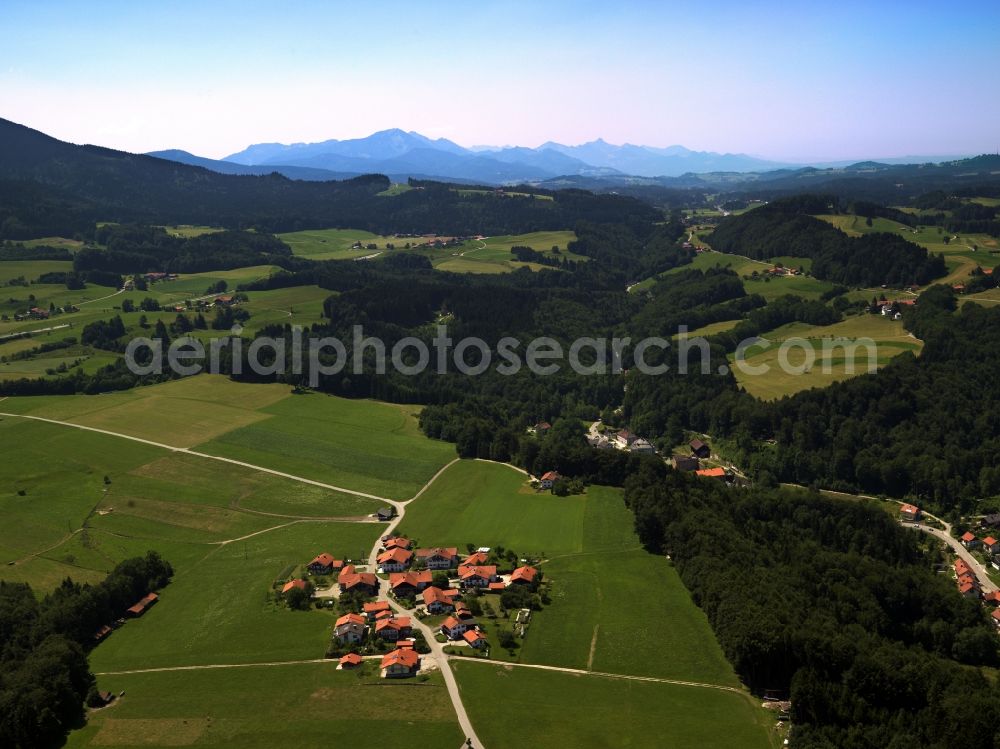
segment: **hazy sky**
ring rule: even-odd
[[[1000,146],[1000,1],[927,2],[923,0],[696,2],[269,2],[75,2],[4,0],[0,4],[0,115],[63,139],[138,151],[176,147],[217,158],[259,141],[292,142],[357,137],[394,126],[463,144],[537,145],[549,139],[572,144],[603,137],[606,141],[748,153],[778,159],[826,159],[993,152]]]

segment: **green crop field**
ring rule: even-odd
[[[234,383],[221,376],[201,375],[155,386],[100,396],[54,396],[8,399],[0,410],[63,420],[131,435],[178,447],[194,447],[203,452],[249,462],[358,491],[403,499],[413,494],[454,456],[454,446],[421,436],[416,418],[420,408],[338,398],[317,393],[293,395],[287,385],[255,385]]]
[[[454,664],[464,702],[479,735],[490,749],[521,749],[525,747],[572,747],[582,749],[652,749],[702,747],[709,749],[765,749],[772,746],[769,716],[747,696],[738,693],[668,684],[620,680],[482,663],[458,662]],[[511,723],[511,715],[531,716],[517,722],[516,730]]]
[[[879,315],[860,315],[829,326],[815,326],[796,322],[760,336],[773,343],[769,348],[754,346],[747,349],[743,359],[747,368],[767,366],[769,370],[761,374],[754,374],[734,367],[734,374],[742,386],[752,395],[765,400],[775,399],[814,387],[821,387],[868,372],[870,358],[868,346],[852,347],[860,338],[874,341],[874,362],[877,367],[882,367],[897,355],[907,351],[918,353],[922,347],[922,342],[908,334],[900,321],[889,320]],[[814,363],[803,373],[786,372],[781,368],[779,344],[791,338],[802,338],[815,357]],[[809,355],[805,349],[795,346],[787,352],[787,362],[793,369],[805,366]],[[854,369],[853,373],[849,371],[852,364]]]
[[[468,543],[490,546],[502,545],[522,553],[578,552],[583,550],[583,526],[588,497],[555,497],[549,492],[536,492],[526,485],[527,477],[508,466],[477,461],[461,461],[448,469],[412,506],[401,526],[401,532],[426,545],[464,546]]]
[[[163,227],[172,236],[187,238],[225,231],[220,227],[203,226],[189,225],[172,225]]]
[[[119,438],[5,415],[0,419],[0,447],[7,459],[0,470],[0,503],[5,521],[0,531],[0,561],[17,563],[0,567],[0,579],[29,581],[38,589],[50,588],[67,575],[83,579],[97,579],[123,557],[152,548],[161,549],[175,564],[192,556],[204,557],[221,541],[269,528],[300,518],[366,516],[379,507],[379,502],[299,484],[275,476],[195,456],[184,455]],[[4,400],[3,409],[21,399]]]
[[[759,274],[779,263],[787,267],[811,269],[811,259],[786,256],[778,256],[768,262],[753,260],[744,256],[711,251],[699,253],[691,263],[673,268],[660,275],[645,279],[633,285],[630,290],[634,292],[650,289],[659,277],[692,269],[707,270],[718,267],[729,268],[742,277],[751,276],[755,271]],[[833,288],[833,284],[805,275],[795,276],[744,278],[744,284],[747,294],[758,294],[770,301],[784,295],[793,294],[809,299],[817,299],[825,292]]]
[[[586,257],[569,252],[566,246],[577,238],[572,231],[546,231],[513,236],[488,237],[482,240],[470,240],[460,247],[437,250],[431,256],[436,269],[453,272],[486,273],[508,272],[521,267],[527,267],[538,270],[547,266],[516,261],[510,253],[511,248],[515,246],[527,246],[545,255],[579,261],[587,261]],[[553,255],[551,247],[559,247],[560,255]]]
[[[124,749],[158,746],[240,747],[244,749],[300,749],[304,747],[370,745],[363,737],[378,737],[376,743],[420,747],[458,747],[463,739],[440,674],[432,674],[426,682],[377,680],[373,666],[366,665],[364,671],[336,671],[334,662],[328,663],[104,676],[98,677],[99,688],[126,695],[107,709],[91,712],[87,727],[70,734],[68,749],[115,746]]]
[[[440,468],[454,457],[454,446],[419,435],[416,418],[419,409],[344,399],[314,393],[292,396],[257,411],[264,419],[226,433],[197,447],[200,451],[246,461],[354,490],[399,499],[411,497]]]
[[[408,239],[377,235],[363,230],[347,229],[325,229],[321,230],[308,230],[281,234],[277,236],[290,247],[295,255],[300,255],[315,260],[349,259],[368,256],[377,251],[386,251],[386,244],[392,244],[398,249],[402,249],[407,242],[415,244],[423,240],[412,238]],[[361,242],[363,248],[355,250],[350,248],[357,242]],[[369,244],[376,244],[376,250],[364,249]]]
[[[507,466],[478,461],[463,461],[450,467],[408,510],[400,531],[423,545],[502,545],[519,553],[544,556],[543,572],[552,583],[553,606],[537,615],[516,659],[525,662],[735,685],[737,681],[714,638],[704,614],[694,605],[669,561],[642,550],[619,490],[593,486],[583,496],[557,497],[548,492],[537,493],[525,485],[525,477]],[[651,579],[656,581],[656,596],[648,594]]]

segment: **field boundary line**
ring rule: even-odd
[[[201,670],[260,667],[267,667],[323,663],[336,664],[336,659],[319,658],[315,659],[286,661],[226,664],[213,664],[178,666],[103,672],[96,672],[94,676],[115,676],[171,672]]]
[[[526,668],[578,675],[625,680],[667,684],[671,685],[711,689],[729,692],[747,697],[751,696],[745,690],[738,687],[709,683],[624,674],[616,674],[540,664],[535,664],[508,662],[473,657],[449,656],[449,660],[465,663],[483,663],[501,667]]]
[[[0,412],[0,416],[32,420],[74,428],[129,440],[177,453],[181,453],[232,464],[326,489],[390,504],[399,505],[398,501],[379,496],[342,487],[238,460],[201,452],[188,448],[173,446],[134,436],[71,422],[24,414]]]

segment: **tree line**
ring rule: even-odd
[[[94,678],[88,667],[86,655],[95,643],[95,633],[100,627],[112,624],[145,595],[166,586],[173,573],[171,566],[153,551],[145,556],[127,559],[118,564],[103,581],[95,585],[75,583],[68,578],[55,590],[39,599],[28,584],[0,581],[0,745],[17,749],[29,749],[61,743],[70,728],[77,726],[83,718],[84,701],[94,688]]]

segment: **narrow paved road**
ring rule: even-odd
[[[935,521],[943,526],[943,530],[930,526],[923,522],[917,523],[901,520],[900,523],[905,527],[931,535],[946,543],[956,555],[963,559],[974,573],[984,593],[994,592],[1000,589],[991,579],[985,566],[977,559],[951,534],[952,528],[951,524],[941,518],[922,510],[923,518]],[[822,489],[821,493],[832,496],[838,496],[891,502],[897,505],[903,505],[903,501],[892,499],[881,500],[877,497]],[[796,484],[783,484],[799,488],[806,488]]]
[[[991,579],[985,566],[955,538],[950,533],[950,526],[939,519],[946,526],[946,530],[937,529],[922,523],[906,523],[905,526],[931,535],[947,543],[955,553],[968,564],[979,582],[981,588],[984,593],[991,593],[1000,589]]]
[[[381,544],[381,536],[393,532],[405,516],[406,506],[420,497],[442,473],[459,460],[455,458],[436,472],[410,500],[400,501],[348,489],[241,461],[208,454],[111,431],[53,419],[14,413],[0,412],[0,416],[33,420],[74,428],[129,440],[177,453],[183,453],[214,460],[222,461],[296,481],[352,495],[378,500],[394,507],[397,514],[376,540],[368,559],[369,568],[374,572],[376,560]],[[436,640],[431,629],[413,617],[413,624],[422,631],[438,663],[455,710],[462,731],[476,749],[483,749],[483,745],[476,734],[462,702],[457,683],[441,645]],[[219,542],[223,545],[272,531],[278,528],[303,522],[318,522],[313,519],[300,519],[285,524],[255,532],[241,538]],[[408,615],[412,613],[387,598],[395,611]],[[335,585],[330,591],[336,591]]]

